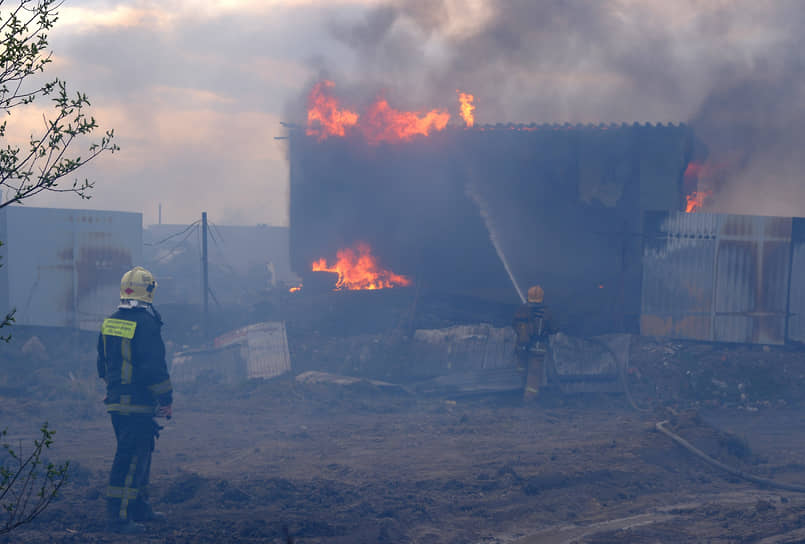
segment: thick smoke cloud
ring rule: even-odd
[[[769,18],[769,26],[777,29],[777,34],[765,53],[746,62],[729,65],[717,80],[691,120],[709,151],[709,178],[704,181],[714,193],[712,206],[715,210],[786,216],[805,216],[805,159],[800,149],[805,133],[805,71],[801,54],[803,39],[801,32],[805,7],[800,3],[779,3],[780,9]]]
[[[708,162],[699,185],[715,192],[705,209],[723,212],[805,216],[805,159],[797,148],[805,132],[803,105],[805,78],[801,57],[804,4],[795,0],[762,3],[746,0],[707,2],[684,0],[674,2],[615,0],[596,2],[576,0],[509,0],[497,2],[438,0],[396,0],[375,7],[357,17],[337,19],[329,26],[330,36],[353,53],[353,62],[327,65],[327,75],[338,82],[340,95],[362,102],[381,92],[399,107],[418,109],[445,107],[456,113],[455,89],[475,93],[478,122],[691,122],[703,144],[699,155]]]

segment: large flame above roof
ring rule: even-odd
[[[471,94],[462,92],[458,90],[456,92],[459,94],[460,110],[461,115],[467,127],[472,127],[474,124],[474,115],[475,105],[473,104],[474,100],[474,96]]]
[[[313,136],[317,136],[319,140],[323,140],[330,136],[344,136],[346,128],[353,126],[357,123],[359,117],[357,113],[339,107],[337,99],[329,94],[328,90],[335,86],[332,81],[323,81],[316,84],[311,91],[308,99],[307,134]]]
[[[374,144],[408,141],[417,136],[425,136],[444,129],[452,116],[444,109],[433,109],[426,111],[405,111],[394,109],[384,97],[377,98],[362,115],[341,106],[338,99],[331,93],[336,84],[330,81],[323,81],[316,84],[311,91],[308,99],[307,134],[321,140],[336,136],[340,137],[345,136],[350,129],[354,128],[360,131],[369,143]],[[472,127],[472,95],[460,94],[462,115],[468,125]]]

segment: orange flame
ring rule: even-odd
[[[325,271],[339,274],[335,290],[372,290],[402,286],[407,286],[411,284],[411,279],[380,268],[374,256],[371,255],[371,249],[369,245],[364,243],[358,243],[354,249],[348,248],[337,251],[337,262],[328,267],[326,259],[322,258],[312,264],[312,271]]]
[[[289,289],[289,292],[293,293],[294,292],[298,292],[301,290],[302,286],[303,285],[296,285],[298,286],[294,286]]]
[[[320,142],[330,136],[344,136],[346,128],[356,125],[359,118],[358,114],[346,109],[339,109],[339,104],[337,99],[329,95],[326,90],[336,85],[330,81],[321,81],[314,86],[308,98],[308,121],[307,136],[317,136]]]
[[[424,113],[401,111],[392,108],[384,98],[379,98],[371,105],[363,116],[353,111],[340,107],[339,101],[327,92],[336,85],[330,81],[321,81],[313,87],[308,99],[307,135],[316,137],[321,141],[331,136],[345,136],[348,128],[355,127],[359,128],[370,143],[407,141],[418,135],[428,136],[433,130],[439,131],[445,128],[450,118],[450,114],[443,110],[435,109]]]
[[[458,90],[456,90],[459,94],[461,116],[465,122],[467,127],[472,127],[474,124],[474,116],[473,112],[475,109],[475,105],[473,104],[474,98],[473,94],[464,93]]]
[[[435,109],[423,114],[401,111],[392,108],[385,99],[379,99],[370,106],[361,124],[365,135],[370,143],[377,144],[383,141],[387,142],[406,141],[417,135],[427,136],[432,129],[438,131],[444,129],[449,120],[450,116],[446,111]]]
[[[693,213],[700,210],[703,206],[704,202],[706,198],[712,195],[712,191],[708,190],[702,191],[694,191],[686,196],[686,213]]]

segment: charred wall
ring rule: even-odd
[[[360,241],[368,242],[383,265],[415,278],[424,292],[451,293],[517,303],[518,298],[489,235],[494,236],[522,290],[534,283],[542,284],[563,328],[584,334],[619,330],[637,330],[640,308],[642,210],[679,210],[684,200],[682,177],[693,147],[693,133],[684,125],[553,126],[541,125],[496,125],[466,129],[451,128],[425,138],[393,144],[370,145],[355,135],[318,141],[297,130],[290,134],[291,195],[290,204],[290,243],[292,267],[304,279],[313,261],[322,257],[333,259],[337,250]]]

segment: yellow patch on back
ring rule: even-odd
[[[137,322],[132,321],[108,318],[104,320],[102,327],[101,332],[104,335],[116,336],[128,339],[132,339],[134,335]]]

